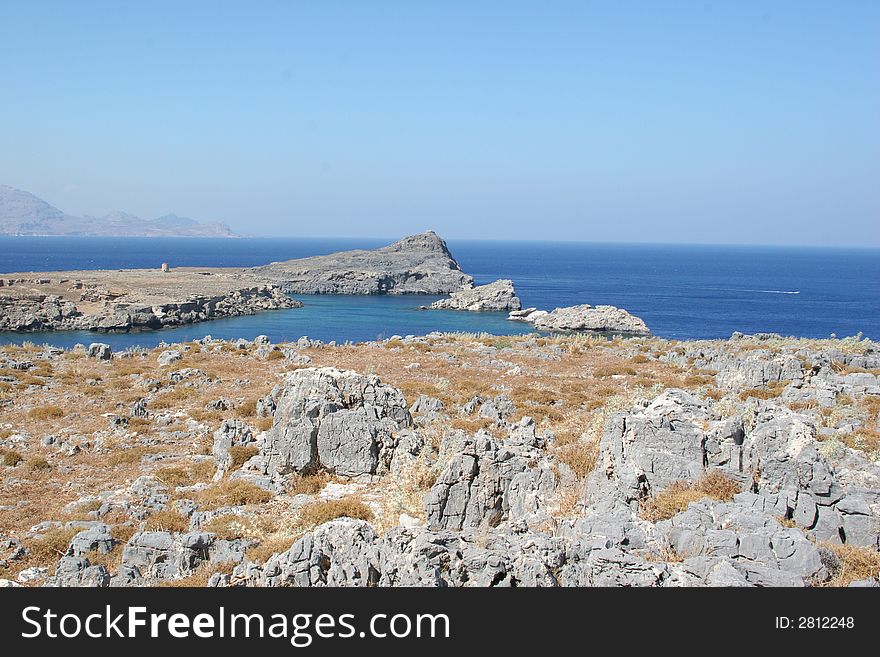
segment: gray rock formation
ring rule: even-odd
[[[97,360],[110,360],[112,357],[112,350],[109,344],[103,343],[91,343],[87,349],[87,357],[96,359]]]
[[[436,301],[430,305],[429,309],[441,309],[471,311],[494,311],[498,312],[509,311],[517,311],[521,309],[521,303],[517,295],[512,280],[502,279],[489,284],[454,292],[447,298]]]
[[[397,440],[396,433],[413,423],[402,393],[394,387],[382,383],[377,377],[329,368],[307,368],[295,371],[287,376],[277,400],[272,429],[267,433],[261,451],[266,473],[273,476],[322,470],[349,477],[372,475],[387,472]]]
[[[544,331],[588,331],[608,333],[620,333],[638,335],[649,335],[650,331],[643,320],[622,309],[613,306],[603,305],[594,307],[587,304],[555,309],[549,313],[541,314],[541,310],[524,316],[517,316],[513,318],[533,323],[536,329]]]
[[[29,279],[6,279],[6,283],[0,287],[0,331],[24,332],[62,330],[85,330],[103,332],[125,332],[169,327],[201,322],[219,318],[254,314],[261,311],[301,307],[302,303],[287,296],[278,286],[266,285],[233,288],[213,295],[193,294],[179,301],[163,300],[152,304],[138,300],[136,293],[131,298],[108,296],[98,304],[81,294],[76,302],[59,295],[36,293],[21,288],[32,287],[33,281]]]
[[[464,528],[493,527],[512,517],[535,522],[547,519],[543,512],[546,498],[552,494],[556,486],[556,478],[543,450],[543,439],[535,433],[534,422],[527,418],[512,430],[508,438],[500,442],[483,433],[471,438],[462,432],[448,435],[440,451],[454,453],[425,499],[425,511],[429,528],[460,530]]]
[[[391,245],[374,250],[357,250],[274,263],[251,270],[253,274],[281,285],[285,291],[304,294],[445,294],[472,286],[472,278],[463,272],[449,251],[444,241],[432,231],[424,233],[405,238]]]

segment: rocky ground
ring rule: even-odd
[[[157,270],[102,270],[0,274],[0,331],[94,330],[99,331],[124,331],[161,328],[225,317],[254,314],[261,311],[303,306],[301,302],[289,298],[280,288],[233,269],[178,268],[165,271]]]
[[[796,340],[771,335],[735,336],[729,341],[674,342],[645,336],[611,340],[576,335],[552,337],[435,334],[354,345],[206,340],[115,354],[100,344],[68,351],[31,345],[2,347],[0,363],[0,575],[5,585],[194,585],[235,586],[404,585],[453,586],[833,586],[878,584],[880,519],[880,350],[868,340]]]

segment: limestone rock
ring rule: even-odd
[[[521,303],[517,295],[512,280],[502,279],[486,285],[477,286],[472,288],[454,292],[447,298],[439,300],[431,304],[430,309],[440,309],[470,311],[518,311],[521,307]]]
[[[431,230],[424,233],[408,237],[388,246],[373,250],[357,250],[274,263],[251,270],[253,274],[281,285],[288,292],[304,294],[445,294],[472,286],[472,278],[463,272],[449,251],[445,242]]]
[[[608,305],[602,305],[594,307],[587,304],[555,309],[547,314],[532,318],[534,314],[527,316],[538,330],[549,331],[590,331],[608,333],[620,333],[638,335],[649,335],[650,331],[643,320],[622,309]]]
[[[396,443],[395,433],[412,425],[412,419],[402,393],[392,386],[381,383],[378,377],[330,368],[305,368],[289,374],[278,397],[272,428],[267,434],[261,450],[267,475],[282,475],[292,472],[305,473],[322,470],[349,477],[380,474],[387,471]]]

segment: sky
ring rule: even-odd
[[[448,238],[880,246],[880,1],[748,1],[433,1],[73,2],[5,1],[0,4],[0,183],[27,190],[71,214],[103,215],[117,208],[150,218],[168,213],[226,222],[239,232],[255,235],[385,237],[433,229]]]

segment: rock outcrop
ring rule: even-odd
[[[413,424],[403,393],[375,377],[329,368],[308,368],[295,371],[286,378],[277,400],[272,429],[268,433],[261,449],[266,474],[273,476],[324,471],[347,477],[361,477],[385,473],[390,467],[399,432]]]
[[[436,301],[429,306],[430,309],[440,309],[470,311],[492,311],[496,312],[517,311],[521,309],[521,302],[517,295],[512,280],[502,279],[489,284],[454,292],[447,298]]]
[[[622,309],[608,305],[592,306],[587,303],[576,306],[557,308],[550,312],[532,310],[526,314],[518,312],[511,315],[509,319],[530,322],[540,331],[584,331],[604,333],[619,333],[631,335],[649,335],[650,331],[643,320]]]
[[[274,263],[251,270],[254,275],[281,285],[286,292],[305,294],[347,294],[366,295],[389,294],[446,294],[472,286],[472,278],[463,272],[442,239],[432,231],[408,237],[388,246],[373,250],[357,250]]]

